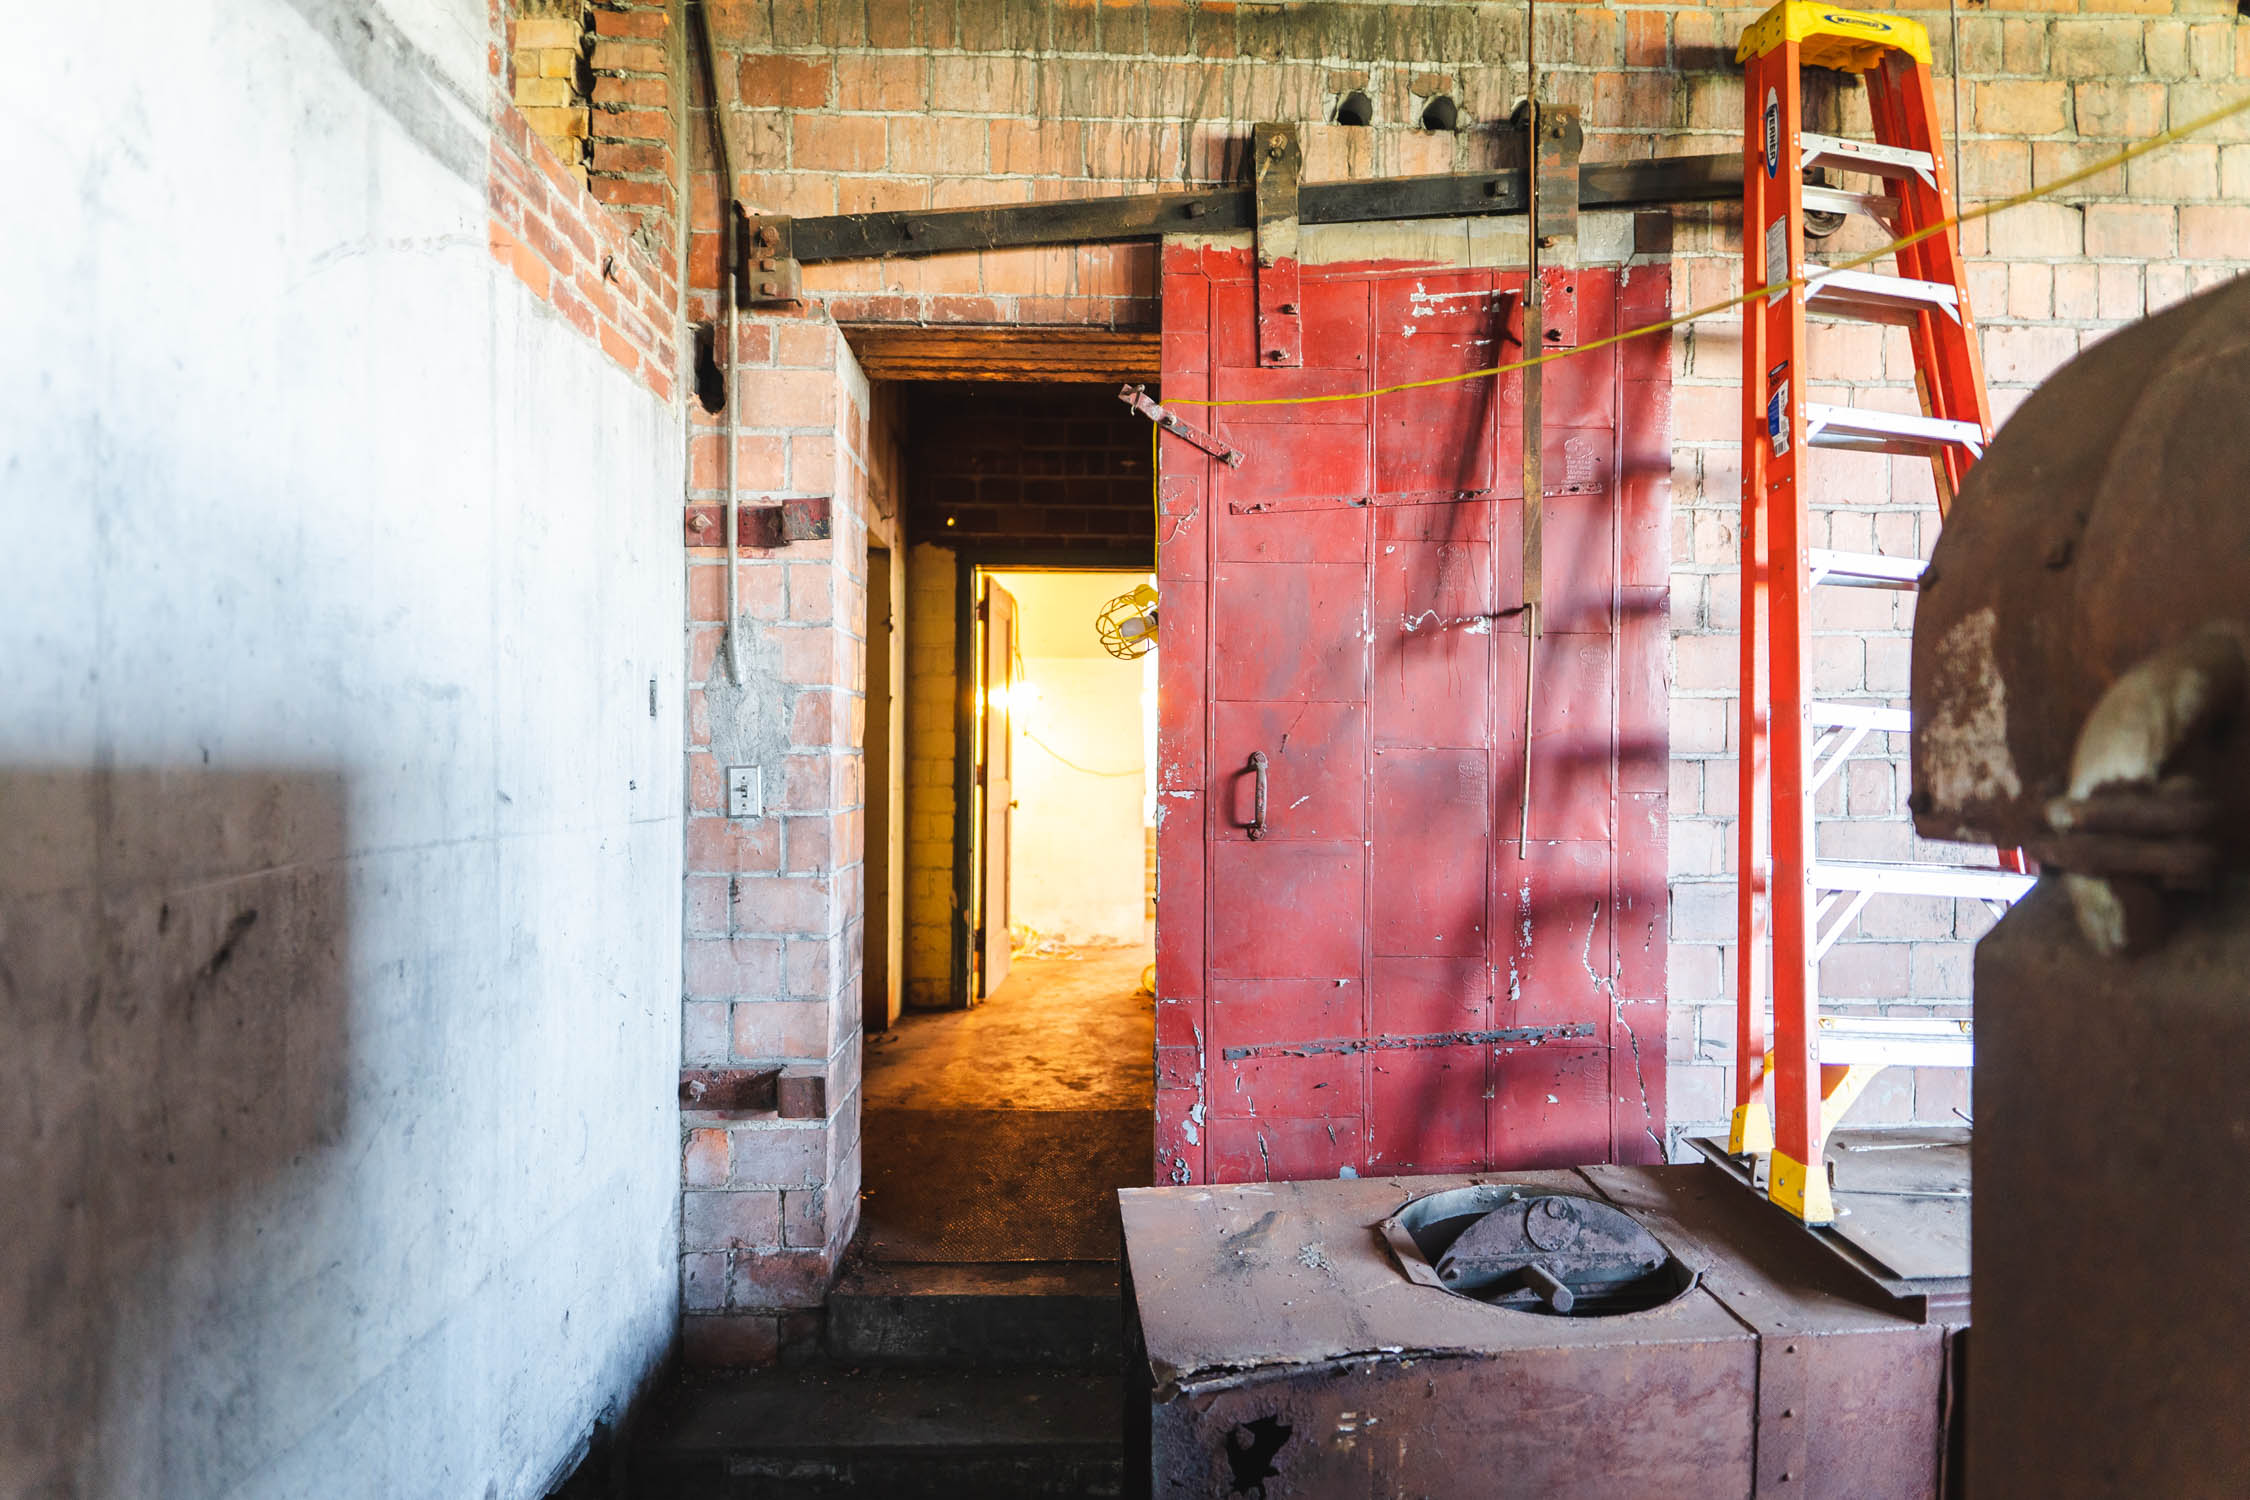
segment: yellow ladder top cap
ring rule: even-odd
[[[1875,67],[1888,50],[1902,51],[1926,68],[1932,60],[1927,30],[1920,23],[1899,16],[1880,16],[1802,0],[1781,0],[1746,30],[1736,52],[1737,63],[1762,55],[1787,42],[1801,43],[1800,61],[1806,65],[1828,67],[1856,73]]]

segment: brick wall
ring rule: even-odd
[[[1316,123],[1304,132],[1309,180],[1475,169],[1502,158],[1502,122],[1525,91],[1518,4],[1242,6],[1147,0],[1080,6],[1029,0],[895,0],[720,8],[721,82],[744,145],[739,191],[755,208],[801,214],[1007,202],[1237,180],[1240,142],[1257,119],[1326,120],[1342,93],[1364,87],[1376,106],[1371,128]],[[1739,344],[1725,319],[1675,336],[1672,1051],[1673,1128],[1710,1129],[1723,1118],[1731,1064],[1734,586]],[[2046,372],[2110,328],[2250,266],[2250,121],[1965,233],[1996,410],[2004,416]],[[1971,203],[2020,190],[2239,93],[2250,76],[2250,33],[2228,0],[2043,0],[2034,8],[1962,13],[1962,189]],[[1743,102],[1731,49],[1755,8],[1557,6],[1541,8],[1542,95],[1585,111],[1589,159],[1739,149]],[[807,268],[807,320],[1148,325],[1155,320],[1155,252],[1147,246],[1028,250]],[[1980,908],[1879,902],[1831,957],[1825,981],[1845,1003],[1924,1008],[1962,1003]],[[1920,553],[1932,542],[1932,493],[1921,465],[1822,455],[1816,531],[1838,546]],[[1907,617],[1897,599],[1823,604],[1817,672],[1822,692],[1870,702],[1903,702]],[[1901,340],[1849,327],[1814,339],[1812,373],[1827,398],[1913,404]],[[1872,758],[1827,794],[1843,817],[1826,852],[1904,855],[1903,766]],[[1676,307],[1718,301],[1738,284],[1739,214],[1719,205],[1674,213]],[[1966,1080],[1950,1072],[1893,1072],[1860,1102],[1857,1119],[1950,1118]],[[743,434],[745,487],[779,495],[803,483],[779,428]],[[917,549],[906,650],[923,662],[913,622],[952,618],[950,563]],[[705,175],[695,192],[694,274],[708,288],[717,268],[716,184]],[[910,788],[910,821],[950,812],[951,778],[924,783],[942,732],[932,726]],[[1440,91],[1458,99],[1464,130],[1419,130],[1421,105]],[[1932,29],[1942,76],[1953,50],[1945,13],[1910,11]],[[1863,125],[1848,89],[1826,101],[1822,124]],[[719,449],[714,435],[699,446],[695,483],[708,486]],[[787,382],[773,393],[783,409],[813,396]],[[934,660],[910,691],[936,694]],[[855,690],[838,657],[832,687]]]
[[[673,399],[679,372],[680,258],[669,220],[607,211],[617,185],[609,176],[589,173],[584,149],[591,118],[613,118],[585,103],[582,44],[584,29],[578,6],[513,17],[496,11],[493,20],[510,45],[491,49],[494,123],[488,162],[488,247],[530,290],[663,400]],[[594,26],[629,24],[653,38],[645,47],[660,60],[669,28],[664,5],[630,5],[620,2],[593,13]],[[669,129],[668,112],[650,113],[645,129]],[[661,67],[652,77],[658,90],[669,89]],[[669,186],[657,212],[669,214]]]
[[[954,925],[955,761],[957,743],[956,660],[958,557],[954,550],[917,543],[908,558],[906,626],[907,660],[907,809],[904,1004],[932,1009],[953,1004],[951,958]]]
[[[758,498],[829,497],[832,536],[770,549],[744,546],[740,575],[742,683],[732,681],[723,655],[724,551],[719,545],[689,548],[690,664],[684,1063],[691,1067],[780,1068],[823,1079],[824,1106],[815,1117],[687,1113],[683,1135],[682,1277],[687,1358],[702,1364],[760,1362],[812,1326],[804,1310],[817,1306],[857,1223],[863,889],[866,555],[869,540],[896,545],[896,418],[860,374],[840,334],[824,320],[755,318],[740,327],[736,440],[742,489]],[[719,427],[699,410],[690,498],[718,498]],[[724,769],[752,765],[763,774],[763,810],[755,817],[726,816]]]
[[[907,527],[912,541],[967,547],[998,543],[1057,552],[1080,550],[1149,559],[1155,542],[1151,483],[1152,425],[1118,401],[1116,385],[999,385],[913,386],[908,397]]]

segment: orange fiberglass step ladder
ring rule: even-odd
[[[1907,710],[1812,701],[1809,691],[1811,591],[1819,586],[1915,590],[1921,560],[1810,549],[1801,465],[1813,449],[1930,457],[1943,512],[1990,436],[1991,423],[1958,242],[1952,228],[1896,251],[1897,275],[1804,266],[1805,213],[1867,214],[1901,237],[1945,220],[1949,190],[1932,89],[1928,33],[1913,21],[1784,0],[1747,29],[1736,57],[1746,64],[1744,288],[1808,278],[1744,306],[1743,463],[1736,1098],[1727,1146],[1734,1154],[1767,1154],[1766,1193],[1805,1223],[1830,1223],[1835,1215],[1821,1148],[1827,1132],[1876,1070],[1888,1065],[1968,1066],[1969,1024],[1946,1019],[1824,1016],[1818,1002],[1818,961],[1872,898],[1890,893],[2012,901],[2032,884],[2017,854],[2003,854],[2001,868],[1825,861],[1815,858],[1814,793],[1870,735],[1907,732]],[[1909,330],[1921,415],[1808,402],[1805,363],[1807,317],[1902,325]],[[1876,140],[1867,143],[1803,130],[1800,70],[1807,65],[1860,74],[1867,88]],[[1877,179],[1874,192],[1851,192],[1805,180],[1823,167]],[[1773,1029],[1764,1034],[1769,935]],[[1764,1092],[1769,1071],[1775,1099],[1769,1116]]]

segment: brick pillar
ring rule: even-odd
[[[858,1221],[865,570],[868,518],[868,387],[834,325],[822,318],[744,320],[740,341],[736,472],[744,504],[828,499],[832,536],[742,552],[740,595],[743,682],[731,682],[723,656],[724,554],[719,545],[691,547],[684,1066],[787,1073],[778,1109],[683,1111],[682,1271],[685,1357],[693,1364],[759,1363],[817,1330],[816,1310]],[[714,426],[696,436],[691,499],[721,497],[720,433]],[[765,803],[755,817],[726,816],[726,769],[736,765],[759,771]],[[809,1114],[790,1118],[793,1094]]]
[[[588,130],[587,90],[585,85],[584,30],[580,6],[567,0],[530,0],[508,24],[510,96],[530,127],[574,177],[585,182],[584,148]]]
[[[672,37],[666,0],[602,0],[591,13],[591,107],[586,123],[589,187],[598,200],[645,223],[649,233],[668,243],[676,180],[669,70],[686,39]]]

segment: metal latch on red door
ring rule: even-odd
[[[1219,459],[1230,467],[1240,468],[1246,455],[1223,440],[1183,419],[1153,400],[1142,385],[1126,385],[1119,391],[1119,399],[1137,412],[1147,417],[1160,427]]]
[[[1296,126],[1284,123],[1261,123],[1253,130],[1257,360],[1260,367],[1297,367],[1302,365],[1301,276],[1299,253],[1301,153]]]

